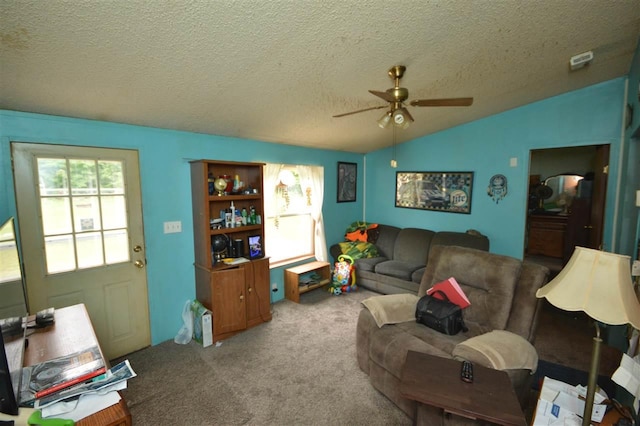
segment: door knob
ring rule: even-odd
[[[136,260],[134,263],[135,266],[139,268],[144,268],[144,263],[140,260]]]
[[[141,251],[142,249],[143,248],[139,245],[135,245],[137,246],[134,246],[133,251],[137,253]]]

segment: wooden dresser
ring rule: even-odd
[[[529,215],[528,222],[528,236],[527,255],[539,255],[557,258],[564,258],[566,235],[568,217],[565,215],[534,215]]]

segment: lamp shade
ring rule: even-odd
[[[604,324],[613,325],[631,324],[635,329],[640,329],[640,305],[634,292],[631,278],[630,257],[626,256],[577,246],[568,263],[556,277],[546,285],[538,290],[536,294],[538,298],[545,298],[553,305],[565,311],[583,311],[592,318]]]

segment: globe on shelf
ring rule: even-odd
[[[227,186],[227,182],[225,179],[221,178],[217,178],[214,182],[214,186],[218,194],[216,195],[220,196],[224,195]]]
[[[213,259],[214,263],[216,263],[221,260],[222,256],[227,250],[229,242],[229,237],[224,234],[213,235],[212,244]]]

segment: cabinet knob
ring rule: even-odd
[[[585,225],[584,228],[585,229],[593,229],[593,226],[589,225]]]
[[[138,268],[144,268],[144,263],[140,260],[136,260],[134,263],[134,265]]]
[[[240,296],[240,300],[243,300],[244,299],[244,295],[241,294]]]
[[[252,292],[252,288],[250,286],[248,289],[249,294],[250,293]]]

